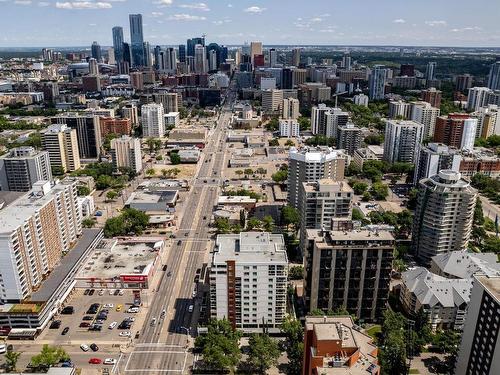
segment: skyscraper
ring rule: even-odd
[[[435,143],[430,143],[427,145],[420,145],[419,156],[415,164],[415,168],[414,183],[417,184],[421,179],[430,177],[439,173],[440,170],[448,169],[449,170],[459,171],[462,158],[458,149],[449,147],[443,144]]]
[[[272,48],[270,50],[269,48],[268,54],[269,66],[271,67],[275,67],[277,64],[277,53],[276,49]]]
[[[187,40],[187,52],[186,56],[190,56],[194,57],[195,55],[195,46],[199,44],[200,45],[205,46],[205,39],[202,37],[196,37]]]
[[[383,159],[390,163],[400,162],[415,163],[418,157],[419,145],[422,143],[424,131],[424,127],[423,125],[413,121],[395,120],[387,120],[386,123],[384,147],[384,154]]]
[[[348,113],[343,111],[339,108],[334,108],[328,107],[324,104],[320,104],[312,108],[311,115],[311,130],[314,135],[323,135],[329,137],[336,137],[337,133],[338,127],[347,123],[349,115]]]
[[[369,96],[370,100],[380,100],[384,99],[385,92],[386,78],[387,70],[381,65],[376,65],[373,69],[370,76],[369,83]]]
[[[419,123],[424,125],[424,138],[432,137],[434,134],[435,126],[437,117],[440,115],[440,109],[433,106],[424,100],[423,102],[416,102],[412,103],[412,109],[411,111],[412,115],[411,120]]]
[[[447,144],[446,145],[461,149],[471,149],[473,146],[478,122],[478,118],[471,118],[468,114],[456,113],[452,113],[447,116],[441,116],[437,118],[436,123],[435,130],[433,138],[435,142]]]
[[[143,132],[143,137],[163,137],[165,133],[164,118],[164,110],[162,104],[148,104],[141,107],[141,120]]]
[[[119,63],[123,61],[123,45],[124,41],[123,32],[123,28],[119,26],[112,27],[113,47],[115,51],[115,59],[117,63]]]
[[[144,48],[143,27],[142,18],[142,14],[130,14],[129,17],[130,25],[131,45],[132,65],[137,67],[141,66],[145,66]]]
[[[294,48],[292,51],[292,65],[299,68],[301,56],[301,48]]]
[[[179,62],[183,63],[186,62],[186,46],[181,44],[181,45],[178,46],[179,56]]]
[[[431,81],[435,79],[435,75],[437,66],[437,63],[435,62],[429,62],[427,65],[425,74],[425,78],[427,81]]]
[[[111,152],[113,164],[115,170],[119,170],[121,168],[128,168],[132,169],[135,173],[139,173],[142,169],[141,144],[139,139],[135,138],[125,135],[121,136],[123,137],[112,139],[111,142]]]
[[[488,79],[488,87],[493,90],[500,90],[500,61],[498,61],[491,65],[489,74]]]
[[[92,44],[91,49],[91,57],[97,60],[97,62],[102,62],[102,54],[101,47],[95,40]]]
[[[102,144],[101,139],[100,120],[99,116],[93,115],[81,115],[77,113],[66,113],[52,118],[51,121],[54,124],[66,124],[69,128],[76,129],[80,159],[97,159],[101,152],[101,146]]]
[[[152,66],[151,48],[149,42],[144,42],[143,44],[143,48],[144,62],[143,66],[150,68],[152,67]]]
[[[207,67],[206,50],[204,46],[200,44],[199,44],[195,46],[195,72],[198,73],[206,73],[207,71]]]
[[[51,165],[53,171],[55,174],[56,168],[60,168],[63,173],[76,171],[76,170],[80,169],[80,160],[76,129],[72,129],[63,124],[55,124],[48,127],[46,131],[42,133],[42,145],[44,150],[48,151]]]
[[[258,41],[254,41],[250,43],[250,51],[251,61],[253,65],[255,55],[262,55],[262,42]]]
[[[462,178],[460,173],[452,170],[441,170],[438,174],[422,180],[418,184],[419,189],[416,209],[413,222],[412,239],[412,247],[418,261],[423,264],[430,264],[431,258],[436,255],[453,251],[460,251],[466,249],[471,234],[474,211],[478,191],[470,186],[470,182]]]

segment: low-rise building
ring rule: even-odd
[[[379,375],[381,370],[378,364],[378,349],[370,336],[363,332],[359,326],[355,325],[351,316],[316,317],[308,316],[305,322],[303,375]]]
[[[242,207],[249,211],[255,208],[257,201],[256,199],[249,196],[219,196],[217,208],[222,208],[233,207],[235,206]]]
[[[141,190],[133,192],[125,203],[125,206],[131,208],[147,213],[157,213],[174,212],[176,203],[178,198],[178,191],[174,190]]]
[[[201,151],[198,149],[181,149],[183,150],[179,150],[178,154],[180,158],[181,163],[197,163],[199,160],[201,155]]]
[[[384,150],[382,146],[374,145],[370,145],[365,148],[359,148],[356,150],[354,152],[352,163],[358,167],[358,168],[362,169],[364,162],[371,160],[382,160],[383,156]]]
[[[300,136],[300,128],[299,124],[296,120],[292,119],[280,119],[279,121],[280,137],[292,138],[296,138]]]
[[[180,113],[178,112],[170,112],[164,115],[165,121],[165,127],[167,128],[172,127],[176,127],[179,125],[180,121]]]

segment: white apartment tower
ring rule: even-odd
[[[165,133],[164,118],[164,110],[162,104],[155,104],[146,104],[141,107],[141,120],[143,131],[143,137],[163,137]]]
[[[50,162],[52,169],[56,168],[60,168],[63,173],[76,171],[81,167],[79,154],[79,150],[76,129],[72,129],[63,124],[55,124],[48,127],[46,131],[42,133],[42,148],[49,153]]]
[[[283,99],[282,110],[282,118],[285,119],[298,119],[300,115],[299,108],[299,100],[295,98],[285,98],[287,99]]]
[[[324,104],[320,104],[312,108],[311,117],[311,130],[314,135],[324,135],[328,137],[336,137],[338,128],[348,123],[349,114],[343,111],[339,108],[334,108],[328,107]]]
[[[120,138],[112,139],[111,142],[111,152],[113,164],[116,171],[123,167],[127,168],[131,168],[135,173],[139,173],[142,169],[141,143],[139,139],[124,135]]]
[[[421,101],[412,103],[411,120],[424,125],[424,138],[428,138],[434,136],[434,130],[437,118],[440,114],[440,109],[432,106],[426,102]]]
[[[416,162],[418,156],[419,146],[422,142],[423,138],[424,128],[422,124],[413,121],[397,120],[387,120],[386,123],[384,147],[384,154],[383,159],[391,163],[399,162],[414,163]]]
[[[283,90],[279,90],[273,89],[275,90],[266,90],[262,91],[262,111],[266,113],[279,113],[280,110],[283,103]]]
[[[218,319],[227,318],[234,328],[249,332],[266,327],[271,332],[279,332],[279,328],[286,314],[287,274],[288,266],[287,256],[283,236],[279,234],[272,234],[264,232],[243,232],[238,234],[218,235],[210,267],[210,297],[211,317]]]

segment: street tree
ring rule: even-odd
[[[272,232],[274,228],[274,221],[272,217],[268,215],[267,215],[263,217],[262,221],[262,225],[263,229],[267,232]]]
[[[106,198],[108,201],[112,201],[116,199],[118,197],[118,193],[116,191],[112,190],[111,190],[106,193]]]
[[[69,360],[69,356],[64,349],[60,347],[50,346],[46,344],[42,348],[40,354],[36,355],[31,358],[31,362],[32,366],[36,369],[44,369],[52,367],[61,362]]]
[[[288,361],[287,373],[291,375],[301,375],[304,346],[303,342],[304,340],[304,329],[299,321],[287,315],[281,326],[281,333],[285,336],[284,347],[288,357]]]
[[[291,206],[283,206],[282,208],[281,215],[282,223],[287,226],[287,230],[290,225],[294,226],[294,230],[296,230],[298,226],[300,221],[300,217],[299,213],[297,209]]]
[[[249,343],[250,350],[248,360],[249,364],[260,373],[263,374],[272,366],[277,364],[277,361],[281,353],[277,342],[266,334],[254,334],[250,336]]]
[[[146,170],[145,173],[148,177],[153,177],[156,173],[155,169],[154,168],[150,168]]]
[[[261,221],[254,217],[251,217],[247,222],[247,230],[251,231],[255,229],[259,229],[261,226]]]
[[[17,363],[21,353],[12,351],[8,351],[5,355],[5,362],[6,372],[11,372],[16,370]]]

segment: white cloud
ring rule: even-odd
[[[206,20],[206,17],[202,16],[193,15],[185,14],[175,14],[168,17],[167,20],[178,21],[201,21]]]
[[[152,17],[159,17],[163,15],[163,14],[164,13],[160,12],[153,11],[151,14]]]
[[[210,10],[207,5],[208,4],[202,3],[195,3],[191,4],[183,4],[179,5],[180,8],[184,8],[197,10],[204,11],[210,11]]]
[[[80,1],[76,1],[74,2],[56,2],[55,6],[59,9],[79,9],[77,10],[84,9],[108,9],[112,8],[112,5],[108,2],[100,2]]]
[[[262,8],[257,6],[252,6],[245,9],[244,8],[244,12],[251,13],[255,13],[253,14],[260,13],[261,13],[266,10],[266,8]]]
[[[41,2],[38,2],[38,6],[41,7],[46,7],[51,5],[51,3],[43,1],[39,1]]]
[[[14,3],[14,4],[21,5],[31,5],[32,3],[32,1],[30,0],[15,0]]]
[[[164,7],[172,5],[173,1],[174,0],[158,0],[153,3],[156,4],[160,6],[160,7]]]
[[[231,4],[227,4],[227,7],[231,8],[234,6]]]
[[[425,24],[432,27],[437,26],[446,26],[447,24],[447,22],[443,20],[433,20],[431,21],[425,21]]]
[[[393,23],[396,23],[403,24],[407,22],[403,19],[397,19],[393,20]]]
[[[481,31],[482,29],[481,27],[475,26],[468,26],[470,27],[456,28],[449,30],[452,32],[460,32],[477,31]]]

